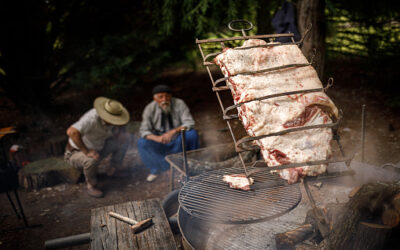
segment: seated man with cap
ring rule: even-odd
[[[182,151],[182,141],[180,131],[185,128],[186,146],[187,150],[198,149],[198,136],[195,130],[193,129],[195,124],[188,107],[183,100],[172,97],[171,90],[167,85],[158,85],[152,91],[153,97],[153,101],[146,106],[143,113],[140,129],[140,138],[138,142],[138,150],[143,163],[149,169],[150,173],[147,178],[148,183],[152,181],[156,178],[159,171],[168,169],[169,165],[164,158],[166,155],[176,153]]]
[[[127,135],[125,126],[129,121],[130,117],[128,112],[124,106],[118,101],[102,97],[97,97],[94,102],[94,108],[85,113],[81,118],[67,129],[67,134],[69,138],[64,156],[65,161],[74,167],[83,169],[83,171],[87,185],[87,191],[90,196],[97,197],[103,197],[103,192],[97,188],[97,167],[100,161],[108,155],[112,153],[110,165],[106,171],[107,175],[112,176],[117,168],[121,165],[129,144],[129,138]]]

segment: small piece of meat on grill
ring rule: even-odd
[[[264,40],[250,39],[244,42],[240,49],[227,48],[213,60],[219,66],[225,77],[229,77],[227,84],[231,91],[235,104],[243,104],[238,108],[238,114],[248,135],[254,137],[282,131],[287,129],[305,126],[330,123],[338,118],[338,110],[329,97],[323,92],[316,92],[296,94],[271,98],[260,101],[250,101],[256,98],[287,92],[323,88],[322,84],[315,70],[311,65],[299,67],[292,67],[254,74],[242,74],[246,72],[254,72],[286,65],[303,64],[309,64],[297,45],[285,45],[242,49],[251,46],[267,44]],[[260,147],[264,159],[268,166],[274,166],[286,164],[329,159],[332,152],[331,148],[332,132],[330,128],[317,128],[288,133],[283,135],[267,137],[254,142]],[[297,182],[298,178],[306,175],[313,176],[326,172],[326,164],[321,164],[276,171],[281,177],[291,183]]]
[[[251,186],[254,182],[253,178],[247,178],[245,174],[232,174],[228,175],[224,175],[223,177],[223,181],[228,183],[230,188],[238,189],[240,190],[249,191],[250,189],[250,184]]]

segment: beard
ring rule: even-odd
[[[171,107],[170,102],[162,102],[160,106],[164,113],[169,114],[171,111]]]

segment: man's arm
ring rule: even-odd
[[[178,104],[177,102],[178,113],[180,117],[182,124],[181,126],[174,128],[165,133],[161,136],[162,138],[163,143],[169,143],[175,134],[180,132],[183,129],[191,129],[193,128],[195,123],[191,115],[188,107],[183,100],[177,99]]]
[[[71,126],[67,130],[67,134],[72,140],[75,144],[83,153],[89,157],[96,159],[100,158],[98,152],[93,149],[88,149],[84,143],[83,142],[81,137],[81,133],[75,128]]]
[[[161,139],[161,136],[154,135],[152,132],[152,125],[151,121],[152,115],[154,111],[152,109],[150,105],[149,105],[145,107],[145,108],[142,115],[142,120],[139,131],[141,137],[150,140],[152,140],[159,143],[163,143]]]
[[[161,142],[165,144],[170,142],[175,134],[180,132],[182,129],[186,129],[186,127],[184,126],[181,126],[174,128],[168,131],[162,135],[160,136]]]

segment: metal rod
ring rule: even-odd
[[[281,46],[290,45],[297,45],[301,42],[296,42],[292,43],[269,43],[261,45],[248,46],[244,47],[237,47],[231,48],[229,49],[238,50],[246,50],[256,48],[264,48]],[[217,56],[223,53],[223,51],[219,52],[216,52],[205,55],[204,62],[203,60],[203,65],[216,65],[215,63],[207,61],[209,58]]]
[[[366,106],[364,103],[362,106],[362,113],[361,130],[361,162],[364,163],[365,143],[365,118],[366,114],[365,113]]]
[[[240,196],[234,196],[233,194],[229,194],[229,196],[226,196],[226,193],[222,193],[218,196],[215,195],[216,192],[221,192],[220,187],[216,187],[212,190],[210,186],[206,188],[210,191],[206,193],[204,189],[196,192],[191,192],[192,196],[180,201],[186,207],[191,205],[189,204],[198,203],[196,207],[202,208],[209,209],[211,205],[221,209],[227,207],[231,208],[235,207],[234,212],[238,213],[241,211],[252,212],[270,212],[268,211],[264,211],[266,203],[273,204],[277,206],[284,207],[291,203],[293,199],[297,199],[299,197],[297,195],[287,192],[285,199],[281,199],[281,197],[268,197],[267,194],[262,198],[258,198],[256,202],[243,206],[242,199],[248,200],[249,197],[248,194]],[[229,199],[230,196],[233,199]],[[265,206],[259,206],[260,204]],[[279,204],[276,202],[279,201]]]
[[[243,40],[250,39],[269,38],[289,37],[294,36],[294,34],[292,33],[288,33],[286,34],[276,34],[258,35],[246,36],[234,37],[226,38],[208,39],[204,39],[202,40],[196,39],[196,44],[208,43],[212,43],[228,41]]]
[[[214,87],[212,88],[213,92],[221,91],[230,90],[228,86],[222,86],[220,87]]]
[[[15,213],[18,219],[22,218],[21,217],[18,212],[15,206],[13,201],[12,201],[11,197],[8,192],[7,190],[6,193],[6,194],[11,205],[13,209],[13,210]]]
[[[258,163],[262,163],[266,166],[264,167],[258,167],[250,170],[248,176],[252,175],[259,172],[269,170],[267,171],[277,170],[281,170],[290,168],[294,168],[306,166],[310,166],[315,165],[332,163],[339,162],[344,162],[349,161],[354,157],[345,157],[347,158],[343,158],[324,160],[310,161],[298,163],[294,163],[269,167],[267,166],[265,162],[261,161],[257,161],[253,163],[252,167],[256,165]]]
[[[255,101],[259,101],[273,98],[290,95],[305,93],[309,93],[325,91],[330,87],[331,87],[331,85],[327,85],[327,86],[323,88],[311,89],[302,90],[287,92],[269,95],[260,97],[245,101],[239,103],[231,106],[227,107],[223,112],[224,119],[233,119],[228,117],[231,117],[226,113],[229,111],[239,107],[247,103]]]
[[[314,129],[321,128],[325,128],[334,127],[338,125],[338,122],[334,122],[336,123],[322,124],[312,125],[287,129],[282,131],[277,132],[268,134],[266,135],[262,135],[253,137],[249,137],[247,136],[239,140],[235,145],[237,152],[250,151],[253,149],[247,150],[243,148],[242,148],[241,144],[252,141],[257,140],[259,140],[267,137],[283,135],[289,133],[299,131]]]
[[[23,208],[20,201],[18,193],[16,189],[14,189],[14,193],[16,197],[17,203],[19,207],[24,223],[27,228],[28,226],[27,220],[24,213]]]
[[[170,187],[170,191],[171,193],[174,189],[174,170],[175,166],[174,168],[171,164],[170,167],[170,169],[169,173],[170,181],[169,185]]]
[[[189,179],[188,171],[187,166],[187,162],[186,145],[186,138],[185,131],[187,131],[183,128],[184,129],[181,129],[182,149],[183,163],[183,167],[185,174],[185,181],[188,181]]]
[[[209,68],[209,66],[206,66],[207,71],[208,73],[213,87],[215,87],[215,83],[213,77]],[[236,145],[236,139],[233,132],[229,121],[227,121],[227,125],[228,127],[234,142]],[[215,92],[216,95],[222,111],[225,109],[222,102],[221,98],[218,92]],[[247,173],[247,170],[242,156],[239,152],[239,158],[243,166],[245,172]],[[204,54],[202,49],[201,44],[198,44],[199,49],[203,59],[204,61]]]
[[[312,27],[310,24],[300,41],[296,42],[286,43],[270,43],[262,45],[258,45],[242,47],[236,47],[231,49],[238,50],[245,50],[254,48],[271,47],[279,46],[292,45],[296,45],[300,47],[302,44],[305,38],[309,33]],[[220,54],[224,52],[217,52],[208,54],[203,58],[204,65],[210,65],[207,63],[213,64],[215,63],[207,62],[207,60],[208,58],[219,55]],[[240,40],[246,40],[252,37],[247,36],[244,38]],[[311,64],[316,52],[316,50],[314,50],[314,56],[312,57]],[[292,40],[293,42],[293,38],[292,36]]]
[[[312,207],[312,211],[315,217],[317,224],[317,226],[321,234],[326,241],[328,239],[326,238],[329,233],[329,227],[328,229],[329,220],[327,216],[322,209],[320,209],[317,207],[315,202],[309,189],[307,181],[307,177],[303,178],[302,177],[302,182],[307,195],[309,201]]]
[[[232,74],[227,77],[221,78],[215,81],[215,86],[216,86],[220,83],[238,75],[250,75],[275,71],[282,69],[297,67],[304,67],[312,65],[309,63],[306,64],[291,64],[279,66],[271,68],[254,71],[238,72],[240,73]]]
[[[46,241],[45,242],[45,249],[59,249],[78,245],[91,243],[90,242],[90,233],[84,233],[82,234],[74,235],[66,237],[58,238]]]

